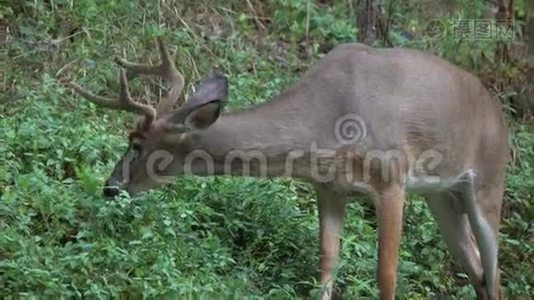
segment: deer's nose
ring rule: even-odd
[[[118,187],[114,186],[106,186],[105,188],[104,186],[103,192],[104,196],[109,197],[107,198],[112,198],[118,195],[119,195],[120,192]]]

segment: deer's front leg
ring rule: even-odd
[[[323,290],[322,299],[330,299],[333,285],[332,273],[339,255],[341,231],[342,231],[346,199],[346,196],[335,191],[328,186],[322,185],[317,185],[316,190],[317,194],[320,223],[320,280],[323,286]]]
[[[378,220],[378,238],[379,242],[378,265],[377,275],[378,279],[378,286],[380,294],[380,299],[394,299],[397,275],[398,255],[402,230],[402,223],[404,199],[404,191],[403,186],[395,185],[385,187],[380,189],[375,200],[376,211]]]

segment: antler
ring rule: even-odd
[[[158,38],[157,40],[160,53],[161,63],[155,66],[153,65],[140,64],[129,62],[120,58],[116,58],[116,62],[127,70],[133,75],[143,74],[159,76],[170,83],[170,88],[166,96],[161,98],[155,110],[159,113],[165,112],[170,110],[174,104],[178,102],[184,86],[184,77],[176,68],[173,60],[167,50],[162,39]],[[184,103],[180,102],[180,106]]]
[[[117,99],[114,99],[96,95],[90,92],[72,81],[67,84],[76,92],[94,104],[107,108],[117,110],[123,110],[146,116],[146,123],[149,124],[156,118],[157,114],[156,110],[151,106],[138,103],[131,98],[128,88],[128,83],[125,70],[120,70],[120,91]]]
[[[157,38],[160,53],[161,61],[160,65],[154,65],[140,64],[129,62],[120,58],[115,59],[117,63],[124,68],[120,72],[120,90],[117,99],[95,95],[72,81],[67,84],[76,92],[94,104],[111,109],[128,111],[145,116],[145,124],[151,124],[156,117],[158,113],[169,111],[175,103],[179,101],[184,85],[184,79],[182,75],[176,68],[173,60],[170,56],[161,38]],[[139,103],[132,99],[129,92],[127,76],[127,72],[134,76],[139,74],[156,75],[171,83],[170,88],[166,96],[162,97],[156,107]],[[180,102],[179,105],[184,104]]]

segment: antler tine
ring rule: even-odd
[[[156,110],[151,106],[135,102],[131,97],[128,88],[128,83],[125,70],[121,70],[119,75],[120,79],[120,91],[117,99],[114,99],[93,94],[79,85],[73,82],[68,82],[68,85],[76,92],[94,104],[107,108],[115,110],[123,110],[146,116],[145,124],[149,124],[156,118]]]
[[[159,65],[150,65],[133,63],[120,58],[116,58],[116,62],[134,75],[142,74],[155,75],[159,76],[170,83],[168,94],[161,99],[156,107],[156,112],[161,113],[166,112],[171,110],[173,105],[178,102],[180,106],[183,104],[180,98],[184,87],[184,76],[176,69],[174,61],[169,54],[162,39],[158,37],[157,41],[160,54],[161,62]]]

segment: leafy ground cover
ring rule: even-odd
[[[116,68],[111,58],[118,55],[134,60],[156,59],[153,38],[162,35],[178,52],[178,67],[192,83],[217,67],[230,77],[230,109],[251,105],[268,99],[297,80],[306,69],[336,44],[355,40],[357,35],[350,1],[318,1],[278,0],[267,3],[256,1],[228,1],[217,3],[202,1],[17,1],[8,6],[0,6],[0,15],[13,25],[13,38],[5,47],[3,94],[0,105],[0,297],[48,296],[114,298],[126,295],[133,298],[163,296],[198,297],[297,298],[313,296],[319,287],[316,280],[318,222],[313,190],[305,184],[287,179],[261,180],[246,178],[181,178],[173,185],[153,191],[135,200],[125,195],[113,202],[105,201],[100,193],[103,182],[126,145],[125,135],[133,116],[100,109],[76,96],[58,84],[56,77],[76,78],[79,83],[102,95],[116,89]],[[534,204],[534,130],[532,126],[514,119],[512,109],[507,109],[513,129],[514,158],[508,173],[500,256],[506,295],[522,298],[534,295]],[[413,196],[407,204],[399,274],[398,296],[419,299],[448,294],[459,299],[472,298],[474,294],[458,266],[452,264],[424,202]],[[376,297],[376,223],[373,209],[361,199],[354,199],[347,212],[341,262],[337,271],[337,286],[345,298]],[[483,60],[495,46],[491,41],[459,41],[451,39],[407,38],[398,26],[391,30],[396,45],[429,49],[485,77],[496,71]],[[397,12],[398,24],[409,24],[416,34],[425,26],[424,18],[410,13],[410,7]],[[514,93],[503,93],[499,97],[506,109]],[[476,8],[459,12],[449,18],[476,15]],[[514,66],[501,66],[511,78],[517,73]],[[141,92],[141,84],[132,87]]]

